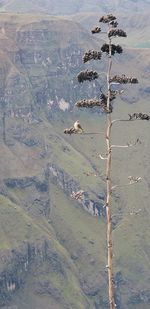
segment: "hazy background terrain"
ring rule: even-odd
[[[105,93],[105,74],[100,74],[99,80],[91,83],[78,84],[76,76],[82,69],[93,68],[100,73],[105,71],[107,66],[107,58],[104,54],[101,61],[83,64],[82,58],[85,51],[91,49],[99,50],[105,39],[104,35],[91,36],[91,27],[99,25],[98,21],[102,14],[112,12],[118,17],[119,27],[127,31],[128,37],[124,39],[115,39],[116,43],[122,45],[124,53],[114,57],[112,73],[138,77],[139,84],[131,86],[123,86],[124,92],[122,96],[117,98],[114,107],[113,118],[128,118],[128,113],[141,112],[150,114],[149,100],[150,56],[149,23],[150,1],[66,1],[39,0],[35,1],[0,1],[0,106],[1,110],[0,127],[1,144],[0,153],[0,307],[12,309],[89,309],[108,308],[107,289],[106,217],[103,206],[105,202],[105,169],[104,162],[99,160],[98,153],[106,154],[105,142],[101,135],[78,135],[66,136],[63,132],[65,128],[72,126],[75,120],[79,119],[86,132],[97,132],[105,130],[106,116],[96,109],[91,111],[77,109],[74,105],[77,100],[98,96],[101,88]],[[150,249],[149,245],[150,225],[149,215],[150,183],[149,177],[150,169],[149,158],[150,146],[148,121],[137,121],[127,124],[115,124],[113,131],[113,144],[125,144],[140,139],[141,143],[133,148],[114,150],[112,171],[114,185],[127,183],[129,175],[142,176],[142,182],[134,186],[117,188],[113,195],[113,220],[114,262],[116,289],[116,301],[119,309],[148,309],[150,304],[150,292],[149,288],[150,276]],[[83,200],[79,202],[72,199],[71,193],[80,189],[85,191]]]
[[[50,0],[30,0],[32,1],[27,0],[23,4],[23,1],[19,0],[2,0],[0,2],[1,10],[4,11],[12,10],[16,12],[29,12],[33,11],[40,12],[40,11],[51,15],[57,15],[72,14],[82,12],[89,12],[93,11],[98,12],[97,11],[108,13],[113,10],[114,11],[126,13],[146,12],[146,10],[149,10],[150,1],[148,0],[142,1],[144,0],[115,0],[113,1],[105,0],[98,1],[100,0],[91,1],[93,0],[82,0],[84,1],[78,0],[79,1],[71,0],[62,0],[58,1]]]

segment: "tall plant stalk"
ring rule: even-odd
[[[112,222],[111,211],[111,207],[112,201],[111,203],[112,197],[111,199],[112,191],[111,168],[112,157],[111,140],[111,131],[112,125],[111,114],[107,114],[107,120],[106,141],[107,149],[106,170],[106,185],[107,189],[106,198],[106,207],[107,227],[107,249],[108,255],[107,253],[108,259],[107,265],[108,273],[108,290],[110,307],[111,309],[115,309],[114,291],[113,280],[113,252],[112,231]],[[110,107],[110,100],[111,92],[110,77],[112,64],[111,45],[111,39],[109,39],[109,55],[108,62],[107,83],[108,94],[107,101],[107,108],[109,111]]]

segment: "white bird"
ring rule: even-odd
[[[84,131],[80,124],[79,120],[78,120],[73,124],[75,125],[73,125],[76,132],[78,132],[83,133]]]

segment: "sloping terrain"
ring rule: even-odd
[[[122,13],[116,12],[115,15],[122,29],[124,29],[128,35],[126,40],[125,41],[126,46],[140,48],[149,48],[150,46],[149,31],[149,24],[148,22],[149,18],[149,14],[146,10],[142,12],[135,12],[133,13],[132,9],[128,14],[125,14],[124,11]],[[103,29],[105,29],[104,25],[98,23],[100,17],[100,13],[94,12],[82,12],[77,14],[71,15],[69,17],[70,19],[80,23],[83,26],[90,32],[95,26],[99,26]]]
[[[95,0],[94,2],[90,0],[81,1],[69,0],[54,1],[52,0],[28,0],[24,1],[18,0],[2,0],[0,3],[0,11],[5,12],[16,12],[31,13],[35,14],[42,13],[52,15],[65,15],[71,18],[82,23],[86,28],[90,29],[89,27],[93,26],[93,21],[99,20],[100,15],[103,14],[113,12],[117,17],[126,31],[130,33],[130,37],[126,43],[130,46],[144,48],[150,48],[149,33],[149,24],[148,22],[149,18],[150,2],[149,0],[145,1],[139,0],[136,1],[132,0],[117,0],[113,1],[107,0],[99,2]]]
[[[80,25],[65,18],[51,17],[41,15],[37,16],[5,13],[0,17],[0,61],[1,129],[0,168],[0,221],[1,225],[0,236],[0,268],[1,272],[0,287],[0,304],[2,308],[33,309],[61,308],[83,309],[108,308],[106,288],[107,282],[106,264],[105,211],[103,207],[105,200],[104,162],[99,160],[98,153],[105,153],[105,145],[102,136],[92,134],[67,136],[62,132],[66,127],[70,127],[76,119],[80,120],[86,133],[104,131],[106,117],[99,112],[79,111],[73,106],[77,99],[94,96],[104,84],[105,78],[103,74],[99,81],[92,84],[77,85],[76,74],[88,65],[82,65],[82,56],[85,50],[92,48],[99,49],[102,42],[92,36]],[[126,309],[148,309],[150,300],[149,287],[149,197],[149,155],[150,145],[149,138],[149,121],[136,121],[126,125],[117,124],[113,131],[113,144],[123,144],[139,138],[141,143],[136,147],[125,150],[114,151],[113,182],[121,186],[113,194],[113,219],[115,251],[114,263],[115,271],[117,308]],[[149,113],[149,49],[124,49],[124,54],[114,58],[114,74],[118,72],[138,76],[139,84],[135,86],[126,86],[124,95],[115,102],[113,118],[128,118],[128,113],[141,112]],[[129,175],[142,176],[142,182],[134,186],[122,187],[127,181]],[[98,72],[104,72],[107,59],[104,55],[99,64],[92,63],[88,67],[97,67]],[[78,202],[71,197],[72,192],[82,189],[86,192],[83,200]]]

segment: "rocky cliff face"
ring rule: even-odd
[[[37,297],[42,297],[42,295],[48,295],[55,299],[55,301],[62,304],[62,306],[70,306],[72,302],[68,296],[64,299],[63,292],[64,294],[63,288],[69,284],[74,289],[78,288],[74,286],[74,283],[71,283],[68,277],[71,272],[72,263],[67,261],[65,257],[62,252],[60,254],[58,247],[57,250],[53,247],[52,241],[43,239],[37,243],[31,243],[27,242],[19,248],[14,249],[10,252],[3,253],[0,257],[1,265],[5,263],[5,266],[1,272],[0,283],[0,308],[6,308],[3,306],[8,306],[10,308],[9,304],[14,302],[14,296],[21,292],[19,290],[24,290],[27,284],[29,275],[33,278],[31,287]],[[78,303],[79,307],[83,305],[87,308],[88,304],[84,298],[78,290],[80,299]],[[57,277],[58,283],[53,281],[53,277]],[[64,283],[63,287],[61,287],[59,281]],[[29,300],[29,295],[27,295],[27,305]],[[21,304],[14,307],[19,309]],[[47,277],[45,272],[47,268]],[[74,276],[74,280],[77,281],[77,280]],[[31,304],[28,305],[32,306]]]
[[[99,82],[95,81],[93,88],[91,84],[78,85],[76,76],[84,66],[82,63],[82,57],[85,51],[91,48],[100,48],[97,40],[88,34],[80,25],[65,19],[50,17],[39,17],[37,22],[37,17],[25,17],[21,15],[1,14],[0,29],[1,36],[0,39],[0,68],[1,72],[0,87],[0,102],[2,110],[6,112],[6,116],[14,118],[21,117],[28,122],[33,122],[35,116],[39,110],[44,109],[48,115],[55,111],[71,111],[75,102],[79,99],[86,97],[92,97],[96,96],[99,90]],[[105,58],[100,64],[100,70],[103,70],[105,66]],[[127,61],[133,55],[125,56],[124,60]],[[138,102],[138,96],[134,96],[134,102]],[[129,99],[126,93],[124,100],[128,101]],[[139,94],[142,90],[140,85]],[[103,85],[103,80],[100,81]],[[145,79],[147,78],[145,72]]]
[[[22,287],[24,283],[26,276],[27,272],[29,272],[31,267],[32,267],[33,262],[39,263],[44,261],[46,259],[47,251],[47,243],[43,241],[43,245],[41,241],[41,243],[35,245],[35,244],[26,243],[25,245],[20,248],[13,249],[11,252],[1,252],[0,256],[1,266],[0,292],[0,306],[4,306],[4,305],[8,304],[12,297],[13,293]],[[3,271],[2,268],[2,264],[3,266]]]
[[[92,215],[97,216],[101,216],[105,214],[103,206],[104,206],[105,194],[105,193],[95,197],[96,201],[90,199],[89,196],[88,192],[82,192],[80,187],[78,183],[70,176],[62,170],[57,167],[53,164],[52,165],[48,165],[48,168],[50,173],[50,177],[52,181],[53,182],[61,187],[65,193],[73,198],[77,199],[77,200],[82,207]],[[79,193],[79,198],[78,195],[78,191]],[[80,194],[81,191],[81,196]]]
[[[5,187],[2,192],[7,196],[9,195],[9,189],[11,189],[11,191],[16,190],[24,191],[24,193],[20,200],[21,204],[29,211],[27,212],[33,213],[37,215],[42,215],[46,217],[47,218],[49,218],[49,216],[51,208],[51,203],[50,194],[49,183],[46,178],[42,180],[35,177],[26,177],[24,178],[15,178],[17,179],[12,178],[4,179]],[[12,201],[16,202],[15,200]],[[11,199],[11,194],[10,197]]]
[[[81,96],[81,90],[77,84],[76,75],[81,68],[83,49],[82,39],[88,42],[90,38],[86,32],[77,25],[64,19],[48,18],[43,21],[41,17],[38,22],[31,19],[31,22],[27,23],[16,15],[17,20],[13,21],[13,17],[8,16],[8,22],[3,17],[0,25],[2,36],[0,47],[1,49],[1,60],[6,60],[1,62],[1,71],[3,72],[1,82],[1,104],[5,109],[7,115],[11,117],[23,117],[29,122],[34,109],[34,113],[43,108],[48,112],[55,110],[67,111],[71,109],[74,101]],[[89,95],[94,95],[90,89],[89,90]],[[83,86],[82,91],[83,96],[85,91]]]

